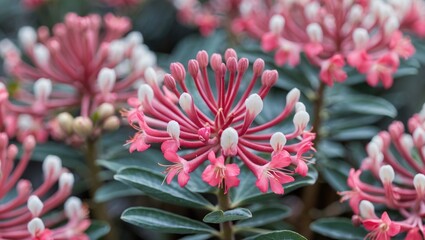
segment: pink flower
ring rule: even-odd
[[[334,82],[335,81],[339,82],[343,82],[347,77],[347,76],[346,72],[342,69],[345,64],[344,60],[342,56],[338,54],[327,60],[322,64],[320,74],[320,79],[325,83],[330,86],[332,86]]]
[[[226,191],[231,187],[237,186],[237,176],[239,172],[233,163],[225,165],[223,160],[230,157],[234,163],[242,161],[256,176],[272,163],[262,156],[277,156],[274,143],[270,143],[273,134],[267,130],[289,117],[295,109],[300,93],[298,89],[294,89],[288,93],[283,111],[270,121],[253,126],[253,122],[263,109],[263,100],[279,77],[276,70],[264,70],[264,60],[258,59],[254,62],[252,79],[244,85],[243,77],[246,73],[249,65],[248,59],[242,58],[238,59],[236,52],[232,49],[228,49],[223,56],[214,53],[210,58],[205,51],[200,51],[195,59],[190,60],[188,64],[188,70],[196,88],[189,89],[186,83],[186,70],[181,63],[171,63],[170,68],[171,74],[166,74],[162,85],[158,82],[155,72],[151,69],[147,69],[145,73],[148,83],[140,87],[138,100],[131,100],[132,108],[125,113],[131,126],[138,131],[134,137],[128,142],[132,144],[129,151],[139,150],[144,151],[150,144],[161,144],[161,149],[166,159],[174,164],[166,170],[168,183],[178,173],[180,186],[184,186],[189,179],[190,174],[209,158],[212,163],[204,171],[203,180],[209,184],[220,187],[224,184]],[[312,149],[312,142],[315,136],[308,131],[309,114],[301,109],[293,115],[294,128],[292,132],[279,134],[280,142],[285,137],[291,144],[280,144],[279,150],[301,159],[303,154]],[[265,171],[275,172],[282,182],[293,178],[289,176],[285,178],[276,172],[284,171],[286,175],[295,174],[288,165],[297,164],[296,162],[281,166],[274,160],[271,168]],[[209,65],[214,73],[214,78],[210,80],[207,71]],[[256,82],[261,79],[261,85],[260,89],[255,88]],[[199,95],[202,102],[194,101],[194,96]],[[276,183],[273,182],[273,189],[277,189]],[[208,157],[211,152],[216,155]],[[257,153],[264,153],[260,157]],[[276,191],[283,192],[282,188]],[[215,84],[215,89],[210,85]],[[305,164],[305,170],[309,169]]]
[[[367,219],[363,221],[363,225],[367,230],[371,231],[367,236],[367,238],[377,240],[388,240],[399,233],[401,228],[399,224],[392,222],[387,213],[388,212],[384,212],[381,217],[381,219]]]
[[[216,158],[215,153],[211,151],[208,155],[208,159],[210,160],[211,164],[207,166],[207,167],[202,174],[202,180],[206,182],[212,186],[217,186],[220,188],[224,185],[226,194],[231,187],[238,187],[240,180],[236,177],[240,174],[240,170],[236,163],[228,164],[224,164],[224,157],[222,156]]]
[[[112,7],[130,7],[141,3],[144,0],[102,0],[104,3]]]
[[[367,83],[372,86],[376,86],[380,80],[386,89],[391,87],[393,83],[393,74],[396,72],[399,65],[399,60],[396,55],[392,54],[388,54],[373,62],[369,64],[369,69],[367,70],[366,77]]]

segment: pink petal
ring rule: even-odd
[[[276,48],[277,48],[278,44],[278,36],[277,36],[273,33],[269,32],[265,34],[264,34],[261,41],[261,45],[263,50],[266,51],[271,51]]]
[[[240,174],[240,170],[238,166],[239,165],[232,163],[234,164],[227,164],[226,167],[225,171],[225,175],[230,177],[233,176],[238,176]]]
[[[256,182],[256,186],[258,187],[261,192],[266,193],[268,190],[268,179],[262,175],[261,174],[260,178],[258,178]]]
[[[184,187],[188,182],[190,178],[190,175],[184,171],[181,171],[178,176],[178,182],[181,187]]]
[[[284,192],[284,190],[282,185],[277,179],[271,178],[270,181],[271,189],[274,193],[279,194],[283,194]]]

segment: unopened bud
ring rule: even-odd
[[[186,76],[186,71],[183,65],[184,64],[182,64],[178,62],[174,62],[176,63],[172,63],[170,66],[171,75],[179,82],[183,82],[185,80]]]
[[[205,51],[203,50],[198,52],[196,58],[199,64],[199,67],[203,68],[207,67],[208,63],[208,53]]]
[[[311,42],[319,43],[323,41],[323,34],[322,29],[318,23],[312,23],[308,25],[306,30]]]
[[[239,58],[238,65],[238,71],[239,73],[243,73],[248,69],[249,65],[249,60],[246,58],[241,58],[240,60]]]
[[[73,130],[73,123],[74,119],[71,114],[70,114],[66,112],[61,112],[57,117],[57,119],[58,123],[62,130],[68,134],[71,134]]]
[[[305,111],[306,111],[306,109],[305,105],[301,102],[297,102],[295,106],[296,112]]]
[[[283,30],[285,24],[285,20],[283,16],[279,15],[273,15],[269,22],[269,28],[271,32],[277,35],[279,35]]]
[[[263,102],[261,98],[258,94],[251,94],[245,101],[245,106],[248,112],[248,114],[256,116],[262,111],[263,107]]]
[[[49,155],[44,159],[42,167],[45,180],[46,179],[48,179],[50,177],[54,178],[52,179],[57,179],[59,176],[61,172],[62,168],[62,163],[61,159],[57,156],[53,155]]]
[[[115,114],[115,110],[114,106],[110,103],[103,103],[98,107],[97,112],[100,119],[105,119]]]
[[[173,90],[176,89],[176,81],[172,75],[170,74],[165,74],[164,77],[164,84],[169,90]]]
[[[286,99],[286,103],[287,105],[295,103],[299,101],[300,93],[299,89],[295,88],[294,88],[287,94]]]
[[[100,90],[104,95],[109,93],[112,91],[115,84],[116,78],[116,74],[114,70],[109,68],[102,68],[99,73],[97,78],[97,82]]]
[[[126,43],[122,40],[114,40],[116,41],[112,41],[109,45],[108,52],[108,58],[110,62],[116,63],[120,62],[123,58],[125,53],[126,47]]]
[[[421,197],[425,194],[425,175],[423,174],[417,173],[419,174],[416,174],[413,180],[413,183],[416,190],[419,195],[423,195]]]
[[[415,145],[419,146],[423,146],[425,143],[425,132],[423,128],[419,127],[418,128],[417,127],[413,133],[413,140],[415,144]]]
[[[125,39],[131,46],[135,46],[143,43],[143,35],[139,32],[135,31],[131,31],[125,38]]]
[[[149,67],[145,70],[144,75],[145,79],[148,84],[152,86],[157,85],[158,79],[158,77],[155,71],[152,67]]]
[[[311,20],[313,20],[316,16],[317,18],[318,13],[320,9],[320,4],[317,2],[309,2],[304,8],[304,12],[305,16]]]
[[[362,200],[360,203],[359,208],[360,214],[362,218],[367,219],[373,219],[375,216],[375,210],[373,205],[371,202],[366,200]]]
[[[50,54],[48,49],[42,44],[38,43],[39,44],[35,44],[34,49],[34,56],[36,63],[42,66],[47,66],[50,59]]]
[[[21,114],[18,116],[17,123],[18,129],[22,131],[28,131],[32,129],[34,125],[34,120],[32,116],[28,114]]]
[[[45,227],[43,221],[39,218],[34,218],[29,222],[27,226],[28,230],[32,237],[38,237],[35,235],[45,230]]]
[[[374,158],[381,153],[381,150],[380,150],[378,145],[372,141],[372,142],[369,143],[366,148],[368,155],[369,156],[373,158]]]
[[[34,29],[35,28],[33,28],[29,26],[24,26],[19,29],[18,36],[19,41],[23,48],[28,49],[32,47],[36,43],[37,39],[37,35]]]
[[[181,94],[179,100],[179,104],[182,109],[187,112],[190,111],[190,110],[192,106],[192,97],[187,93],[185,92]]]
[[[65,172],[61,174],[59,180],[59,189],[62,189],[67,188],[71,189],[74,183],[74,178],[73,174]]]
[[[75,118],[73,122],[73,129],[76,134],[82,137],[85,137],[90,136],[93,130],[93,124],[91,120],[87,117],[85,117],[79,116]]]
[[[276,132],[271,136],[270,143],[274,151],[278,151],[282,150],[283,146],[286,144],[287,140],[284,134],[280,132]]]
[[[138,99],[141,103],[142,105],[146,104],[151,105],[154,95],[153,89],[147,84],[143,84],[139,87],[138,92]]]
[[[353,23],[361,21],[363,13],[363,7],[361,5],[357,4],[352,6],[348,14],[348,18],[349,22]]]
[[[32,135],[30,135],[26,137],[23,142],[23,146],[25,151],[29,151],[33,149],[34,149],[35,145],[36,145],[36,141],[34,136]]]
[[[267,70],[263,72],[261,80],[263,85],[269,87],[273,86],[277,81],[278,77],[278,72],[275,70]]]
[[[229,58],[233,58],[237,59],[237,55],[236,51],[232,48],[228,48],[228,50],[227,48],[224,55],[225,61],[228,61]]]
[[[167,127],[167,132],[170,136],[172,138],[176,140],[179,139],[180,133],[180,127],[179,123],[173,120],[172,120],[168,122]]]
[[[52,91],[52,83],[50,79],[43,78],[39,78],[34,84],[34,94],[37,100],[46,101],[49,97]]]
[[[366,48],[369,40],[369,35],[366,29],[362,28],[358,28],[354,30],[353,35],[353,39],[355,46],[356,49],[361,49]]]
[[[304,130],[306,127],[310,119],[310,117],[308,113],[304,111],[300,111],[295,114],[293,120],[294,125],[299,129],[297,130]]]
[[[44,206],[44,205],[40,199],[35,195],[31,195],[33,196],[30,196],[27,202],[27,207],[31,213],[33,217],[39,217],[41,213]]]
[[[83,216],[79,216],[83,208],[81,200],[78,198],[73,196],[69,198],[68,198],[64,205],[65,214],[68,219],[72,219],[76,217],[79,218]]]
[[[222,133],[220,140],[220,144],[223,150],[223,154],[226,156],[232,156],[236,155],[237,151],[238,137],[239,139],[237,131],[233,128],[231,127],[227,127]]]
[[[113,131],[118,129],[120,125],[120,119],[116,116],[111,116],[107,118],[106,119],[102,124],[102,128],[107,131]]]
[[[412,136],[408,134],[403,134],[400,139],[400,143],[403,148],[408,152],[412,149],[414,145]]]
[[[389,165],[385,165],[381,167],[379,171],[379,176],[381,180],[381,182],[385,184],[388,183],[392,183],[395,177],[395,173],[393,168]]]
[[[221,67],[222,62],[223,64],[222,58],[220,54],[214,53],[213,55],[212,53],[211,60],[211,67],[213,70],[214,71],[219,71]]]
[[[400,25],[399,21],[396,16],[391,16],[386,22],[384,26],[384,30],[387,37],[388,36],[395,32],[399,27]]]
[[[255,76],[257,76],[261,75],[264,69],[265,63],[263,59],[259,58],[257,59],[256,59],[253,65],[253,71]]]
[[[198,76],[199,70],[199,64],[197,60],[191,59],[193,60],[189,60],[188,65],[188,70],[189,72],[192,77],[192,78],[196,78]]]

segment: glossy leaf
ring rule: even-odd
[[[99,221],[92,221],[91,225],[90,226],[86,231],[86,233],[89,237],[92,240],[96,240],[101,238],[107,234],[109,233],[110,229],[109,225],[106,223]]]
[[[231,221],[239,220],[248,219],[252,217],[252,214],[248,209],[244,208],[237,208],[235,209],[229,210],[224,212],[221,210],[211,212],[206,215],[203,219],[204,222],[211,223],[221,223]]]
[[[106,183],[101,186],[96,192],[94,200],[96,201],[94,202],[104,202],[117,198],[121,197],[136,196],[144,195],[142,191],[138,190],[120,182],[114,181],[112,182]]]
[[[172,233],[184,234],[205,233],[213,233],[216,231],[204,223],[171,213],[164,211],[156,209],[143,207],[135,207],[125,210],[122,215],[121,219],[126,222],[133,224],[142,228],[161,231],[161,232]]]
[[[354,227],[350,219],[344,218],[328,218],[324,219],[320,219],[314,222],[309,227],[314,231],[324,236],[329,237],[335,239],[358,240],[362,240],[367,233],[365,229],[358,227]]]
[[[267,204],[263,205],[262,204],[260,208],[256,210],[252,210],[252,218],[238,221],[236,225],[237,228],[253,227],[262,226],[281,220],[291,215],[291,210],[289,207],[285,206],[270,206]]]
[[[364,114],[378,115],[391,117],[395,117],[397,115],[397,111],[395,107],[391,103],[384,99],[379,97],[369,95],[359,94],[340,94],[339,96],[335,96],[332,100],[334,104],[331,110]]]
[[[191,207],[213,209],[213,205],[198,193],[194,193],[185,188],[181,188],[178,184],[176,180],[173,181],[169,184],[164,183],[164,175],[141,168],[130,167],[121,169],[115,176],[115,179],[138,189],[142,190],[145,194],[164,202]]]
[[[247,238],[244,239],[246,240],[307,240],[306,238],[299,234],[295,232],[287,230],[284,230],[280,231],[276,231],[268,233],[262,234]]]

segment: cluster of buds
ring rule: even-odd
[[[403,124],[397,121],[392,123],[387,131],[380,132],[367,146],[368,155],[362,164],[361,170],[351,170],[348,179],[348,185],[352,190],[341,192],[342,200],[349,200],[349,203],[355,214],[352,221],[356,224],[363,224],[366,229],[370,231],[369,235],[370,239],[385,239],[407,231],[406,239],[422,239],[425,234],[423,227],[425,200],[425,105],[421,112],[411,117],[408,122],[408,133],[406,133]],[[364,182],[360,177],[363,171],[370,171],[375,178],[380,180],[381,186]],[[390,216],[385,211],[379,219],[374,210],[374,204],[383,205],[394,212],[394,216]]]
[[[320,80],[330,86],[335,82],[343,82],[348,77],[343,68],[347,63],[358,70],[361,74],[365,74],[367,83],[372,86],[376,86],[380,81],[386,89],[393,85],[393,75],[399,67],[399,58],[407,58],[413,55],[415,50],[410,41],[401,31],[404,22],[413,22],[407,18],[413,16],[410,12],[417,11],[416,4],[425,5],[420,1],[385,1],[381,0],[367,1],[341,0],[321,1],[316,0],[296,1],[285,0],[278,3],[273,9],[276,13],[269,18],[269,31],[261,35],[262,48],[266,51],[275,51],[275,61],[279,66],[287,63],[292,66],[296,66],[300,61],[300,53],[304,52],[311,63],[321,68],[320,75]]]
[[[19,150],[15,145],[9,144],[7,134],[0,132],[0,239],[8,240],[15,239],[30,239],[37,240],[60,239],[74,239],[85,240],[89,238],[84,232],[90,225],[90,221],[87,217],[88,213],[87,207],[82,204],[81,200],[75,197],[70,197],[74,181],[74,176],[66,169],[62,167],[61,160],[56,156],[50,155],[45,158],[42,168],[44,176],[44,180],[41,185],[36,188],[33,187],[30,181],[21,178],[23,173],[27,168],[36,142],[33,136],[27,136],[23,142],[23,152],[18,162],[14,162]],[[56,211],[54,210],[64,203],[64,211]]]
[[[101,17],[97,15],[90,15],[81,17],[69,12],[65,17],[65,21],[54,26],[51,35],[48,28],[43,26],[36,30],[28,26],[21,28],[18,34],[20,44],[29,62],[24,61],[19,50],[10,40],[6,39],[0,42],[0,54],[5,58],[5,68],[17,81],[0,85],[0,92],[5,95],[6,87],[9,91],[9,97],[14,100],[3,99],[0,108],[2,115],[0,127],[8,132],[9,136],[15,135],[24,137],[29,134],[36,136],[38,141],[45,140],[48,135],[47,128],[57,127],[53,130],[55,136],[64,136],[63,129],[57,129],[58,123],[47,123],[54,118],[54,114],[65,111],[70,108],[77,108],[81,110],[76,119],[82,119],[75,122],[84,122],[85,128],[91,128],[85,125],[96,125],[96,115],[102,112],[114,112],[114,107],[109,106],[122,103],[133,94],[144,77],[145,68],[155,66],[156,56],[142,43],[143,39],[141,34],[137,32],[131,32],[126,37],[122,37],[131,27],[129,19],[108,14],[103,17],[103,27]],[[114,124],[119,122],[117,118],[109,119],[104,118],[98,125],[110,129],[115,128]],[[69,129],[69,123],[64,129]],[[92,123],[87,122],[91,118]]]
[[[264,62],[261,58],[253,62],[253,76],[245,76],[250,62],[245,58],[238,59],[236,52],[229,48],[224,55],[224,63],[221,54],[213,54],[210,59],[206,51],[199,51],[196,57],[188,62],[188,71],[197,89],[189,89],[186,83],[186,69],[181,63],[171,63],[170,68],[171,74],[165,74],[163,84],[159,84],[154,69],[147,69],[145,73],[147,84],[141,85],[138,91],[138,98],[131,98],[127,101],[133,108],[123,113],[132,127],[139,131],[128,142],[131,151],[143,151],[149,148],[151,143],[160,143],[165,159],[173,163],[165,170],[167,184],[178,174],[178,184],[184,188],[190,178],[191,173],[209,159],[210,164],[205,169],[201,178],[212,186],[224,187],[226,192],[231,187],[238,186],[240,170],[237,163],[243,163],[257,178],[256,186],[263,192],[267,192],[270,184],[272,191],[278,194],[284,194],[282,184],[294,181],[293,174],[297,173],[302,176],[307,176],[309,159],[304,155],[312,150],[315,135],[308,130],[309,115],[305,110],[305,106],[299,101],[300,93],[298,89],[291,90],[286,97],[286,104],[282,111],[273,119],[264,123],[254,123],[255,119],[263,109],[263,100],[278,79],[278,72],[274,70],[264,70]],[[276,127],[291,115],[295,111],[293,118],[294,130],[288,133],[272,132],[271,128]],[[261,87],[253,94],[256,83],[261,77]],[[214,73],[213,81],[209,80],[208,65]],[[242,85],[244,79],[250,79],[246,85]],[[271,160],[266,160],[263,156],[271,156]],[[215,87],[211,87],[211,82],[215,82]]]

